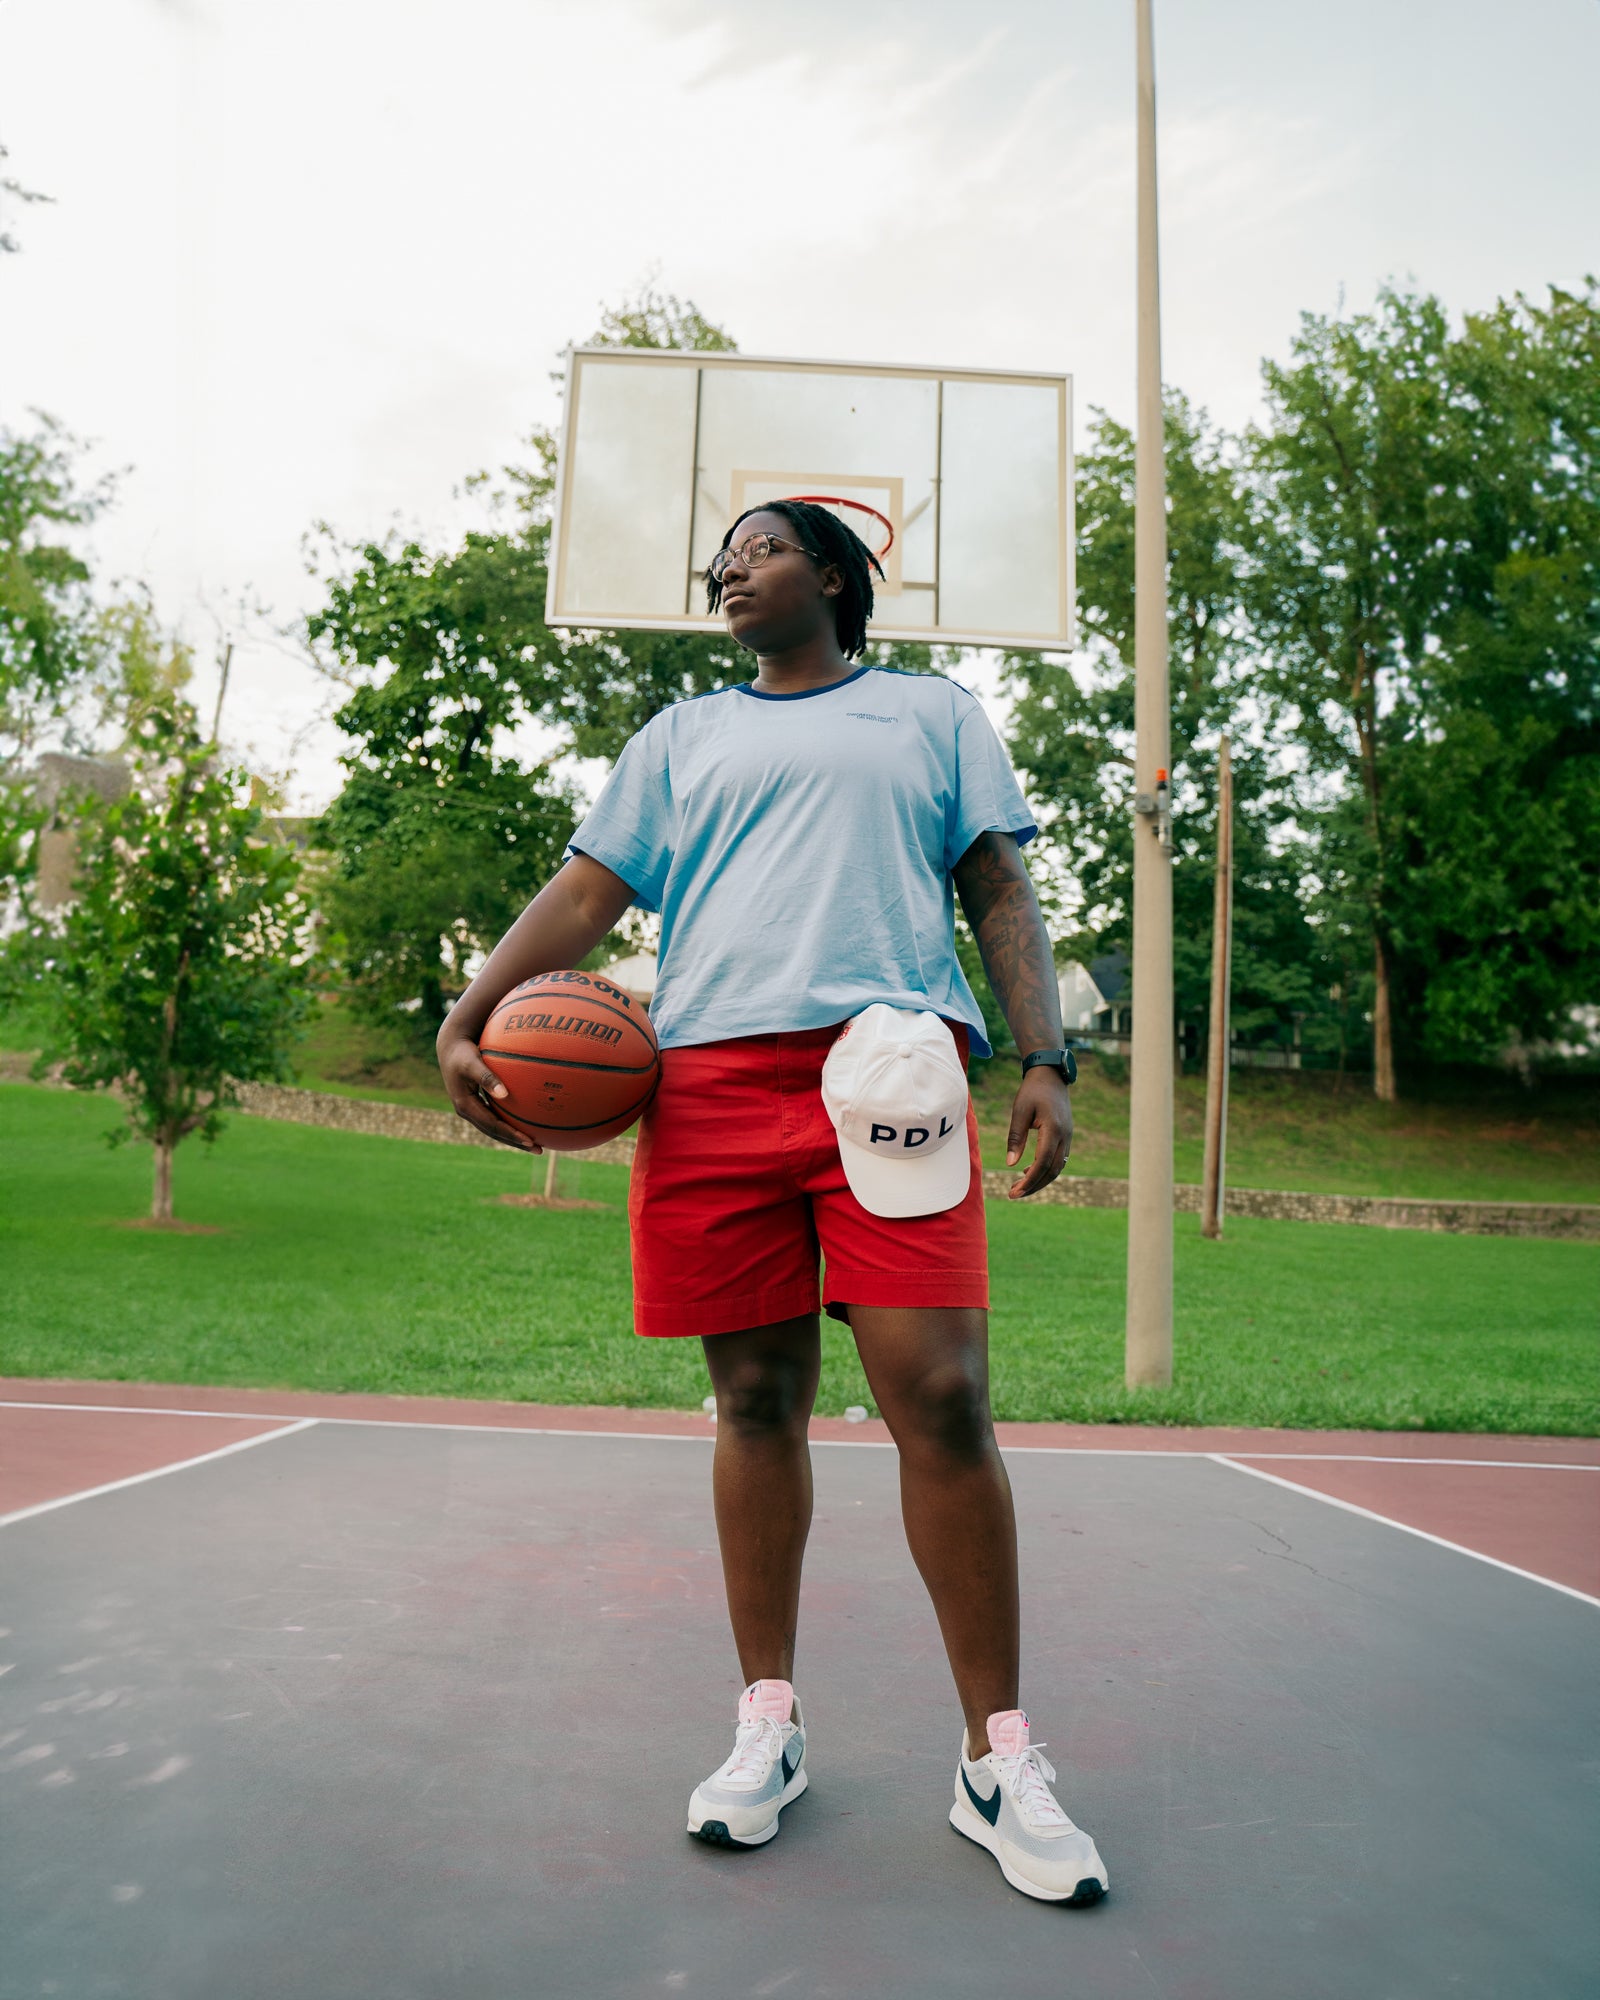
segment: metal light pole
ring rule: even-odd
[[[1173,1033],[1172,898],[1168,778],[1170,718],[1167,633],[1165,485],[1161,381],[1152,0],[1137,0],[1138,256],[1135,579],[1135,759],[1136,809],[1133,881],[1132,1027],[1127,1311],[1124,1370],[1128,1387],[1168,1385],[1172,1376],[1173,1300]]]

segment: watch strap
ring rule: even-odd
[[[1048,1066],[1057,1068],[1061,1071],[1064,1081],[1070,1085],[1077,1080],[1077,1066],[1071,1048],[1057,1048],[1035,1051],[1023,1057],[1021,1066],[1024,1076],[1031,1067]]]

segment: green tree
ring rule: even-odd
[[[1465,518],[1453,539],[1452,586],[1436,639],[1418,663],[1420,719],[1394,747],[1391,787],[1394,868],[1388,897],[1397,939],[1402,1012],[1415,1048],[1430,1057],[1477,1057],[1508,1044],[1517,1052],[1561,1033],[1571,1009],[1600,995],[1600,899],[1594,895],[1594,856],[1600,845],[1600,301],[1592,284],[1586,295],[1554,291],[1544,306],[1517,297],[1469,319],[1449,347],[1450,421],[1460,437],[1452,457],[1472,470],[1457,495]]]
[[[64,1075],[75,1085],[119,1088],[127,1115],[118,1137],[139,1137],[155,1147],[151,1219],[171,1223],[173,1157],[178,1145],[193,1133],[213,1141],[241,1081],[284,1076],[305,1001],[306,914],[294,851],[267,838],[262,809],[248,801],[248,775],[220,765],[215,744],[203,740],[191,706],[173,697],[148,701],[135,724],[130,793],[118,802],[83,805],[75,896],[54,935],[36,933],[30,942],[48,993],[53,1055],[64,1058]]]
[[[82,447],[54,419],[40,415],[31,431],[0,426],[0,773],[35,751],[51,726],[58,724],[104,660],[88,564],[73,534],[88,525],[110,498],[110,481],[86,488],[78,465]]]
[[[1297,746],[1332,815],[1333,908],[1360,914],[1370,955],[1374,1089],[1386,1101],[1397,1095],[1392,978],[1397,942],[1390,892],[1394,833],[1389,785],[1393,749],[1417,720],[1418,671],[1449,594],[1457,493],[1473,474],[1454,458],[1460,441],[1449,421],[1448,325],[1439,301],[1385,290],[1374,311],[1342,319],[1304,315],[1288,365],[1263,364],[1268,419],[1249,439],[1255,506],[1246,586],[1251,618],[1264,650],[1262,684],[1280,727]]]
[[[467,480],[487,501],[494,524],[446,552],[391,542],[336,550],[323,607],[307,622],[311,645],[325,667],[351,690],[335,719],[350,739],[343,791],[318,824],[331,858],[317,889],[329,950],[349,979],[356,1005],[388,1019],[402,1009],[430,1039],[477,953],[491,945],[556,867],[579,812],[578,796],[543,763],[529,771],[511,746],[516,732],[548,731],[555,754],[613,761],[629,738],[666,706],[749,676],[749,659],[723,634],[553,630],[543,622],[557,446],[553,431],[532,430],[520,461]],[[591,344],[714,352],[732,350],[734,341],[689,303],[649,286],[616,308],[605,308]],[[877,647],[873,655],[886,664],[939,671],[944,658],[928,647]]]
[[[412,543],[396,549],[369,544],[353,574],[331,580],[327,605],[308,622],[312,640],[348,680],[352,692],[334,718],[350,739],[345,786],[319,824],[319,837],[334,857],[319,886],[319,905],[358,1006],[381,1018],[415,1010],[418,1032],[431,1038],[465,978],[468,958],[489,948],[556,866],[576,817],[573,793],[542,770],[527,771],[504,746],[509,733],[544,708],[553,653],[542,620],[544,566],[524,537],[471,534],[458,551],[439,557]]]
[[[1234,1023],[1244,1039],[1289,1042],[1295,1017],[1311,1017],[1310,1045],[1333,1044],[1337,1037],[1318,941],[1308,923],[1301,888],[1307,856],[1287,821],[1286,780],[1251,711],[1253,653],[1241,599],[1238,552],[1244,516],[1239,474],[1229,442],[1179,392],[1166,392],[1165,438],[1169,504],[1169,596],[1174,824],[1175,1001],[1178,1020],[1204,1023],[1208,1013],[1216,823],[1216,741],[1227,730],[1235,743],[1235,884]],[[1126,428],[1098,411],[1078,465],[1078,591],[1084,647],[1076,665],[1039,653],[1009,653],[1005,673],[1015,696],[1009,747],[1041,812],[1041,841],[1058,893],[1063,948],[1082,958],[1131,944],[1134,705],[1134,439]]]
[[[677,351],[736,351],[737,342],[724,330],[705,318],[693,301],[680,301],[676,296],[658,290],[653,280],[647,280],[635,295],[614,307],[602,305],[600,325],[587,344]]]
[[[7,198],[19,206],[51,202],[54,198],[39,191],[28,188],[9,175],[0,174],[0,207]],[[17,252],[21,246],[8,229],[0,228],[0,254]],[[0,144],[0,163],[9,157],[8,149]]]
[[[1385,290],[1373,311],[1340,319],[1305,317],[1287,366],[1266,365],[1268,420],[1250,439],[1254,508],[1245,598],[1264,654],[1260,685],[1280,733],[1304,761],[1306,820],[1315,835],[1324,935],[1369,964],[1375,1092],[1397,1095],[1397,1047],[1421,1056],[1474,1052],[1550,1030],[1567,1007],[1594,992],[1595,945],[1582,878],[1594,826],[1596,603],[1596,311],[1592,286],[1586,298],[1556,294],[1546,310],[1515,300],[1453,332],[1440,302]]]
[[[540,716],[560,729],[576,756],[614,761],[627,741],[657,713],[674,703],[748,678],[751,661],[724,633],[550,630],[541,626],[541,648],[548,667]],[[601,323],[587,344],[703,352],[735,352],[738,344],[724,329],[707,320],[694,305],[646,285],[635,298],[602,310]],[[536,426],[525,440],[526,458],[493,474],[478,473],[467,484],[490,492],[497,504],[510,506],[522,523],[519,540],[539,567],[541,602],[548,554],[558,445],[554,430]],[[865,655],[875,663],[911,671],[946,672],[959,656],[957,650],[904,642],[870,644]]]
[[[664,707],[744,677],[740,651],[722,634],[551,630],[542,624],[542,596],[549,550],[558,443],[553,429],[538,425],[525,440],[526,459],[502,468],[498,497],[510,499],[520,522],[518,539],[538,567],[540,579],[540,644],[548,669],[539,715],[562,731],[575,756],[613,761],[629,738]],[[586,344],[697,352],[736,352],[737,343],[727,331],[705,318],[696,305],[646,284],[635,296],[601,311],[600,325]],[[493,487],[490,475],[478,474],[470,484]]]
[[[489,947],[558,865],[580,807],[576,793],[543,763],[530,770],[512,747],[516,731],[553,731],[557,752],[609,759],[659,709],[735,676],[736,648],[697,634],[554,631],[543,622],[556,447],[553,432],[531,432],[524,461],[467,481],[487,497],[496,524],[442,553],[414,544],[370,544],[336,552],[347,566],[329,577],[325,604],[307,623],[312,646],[326,668],[351,689],[335,719],[350,739],[344,788],[319,824],[332,856],[317,891],[332,953],[350,980],[357,1005],[386,1019],[403,1010],[430,1040],[477,952]],[[716,350],[734,345],[691,304],[649,288],[604,314],[593,343]]]

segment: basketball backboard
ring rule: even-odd
[[[748,508],[778,497],[819,498],[860,533],[884,564],[869,637],[983,645],[1071,646],[1074,596],[1070,376],[787,360],[736,354],[575,347],[569,355],[547,608],[550,625],[587,628],[721,630],[705,608],[705,570],[731,521]]]

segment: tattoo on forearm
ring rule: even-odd
[[[986,832],[963,857],[956,870],[956,885],[994,992],[1019,1050],[1060,1046],[1062,1037],[1059,998],[1051,947],[1033,887],[1013,836]]]

